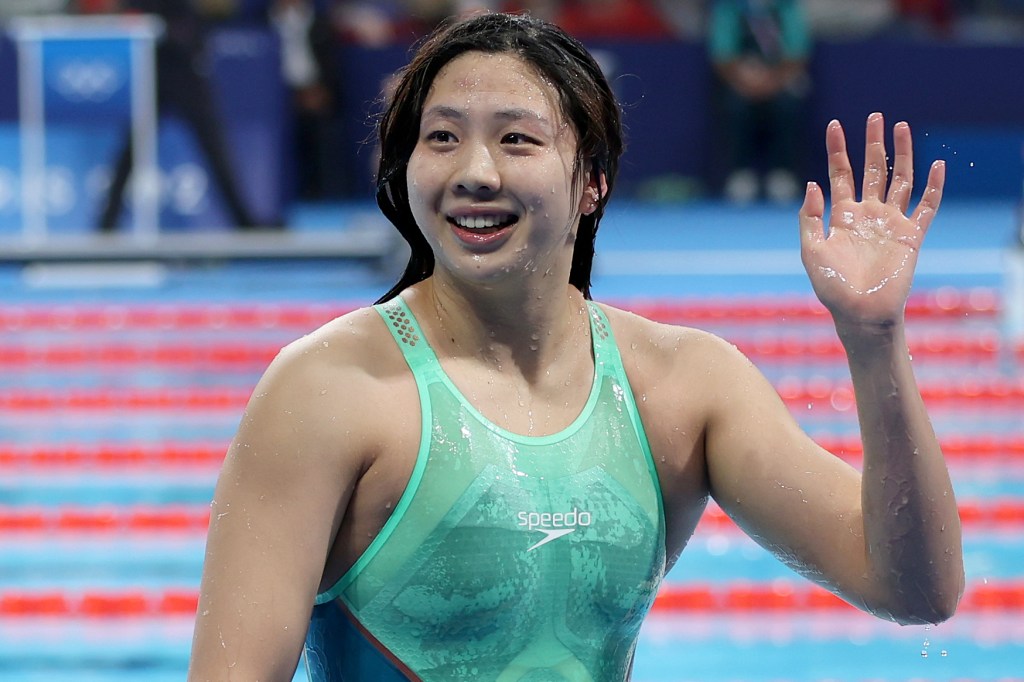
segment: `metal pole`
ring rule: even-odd
[[[157,155],[157,133],[158,117],[156,100],[154,40],[134,38],[131,44],[132,94],[131,101],[131,132],[133,143],[133,167],[136,175],[134,180],[132,202],[135,219],[134,234],[140,240],[153,240],[158,236],[161,192],[161,186]]]
[[[18,41],[19,105],[19,119],[20,162],[22,179],[21,192],[23,235],[26,242],[36,244],[44,241],[47,233],[46,154],[41,43],[38,39]]]

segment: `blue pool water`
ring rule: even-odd
[[[637,652],[634,679],[638,682],[933,681],[1024,679],[1024,612],[964,612],[938,628],[901,627],[850,611],[756,613],[737,611],[656,613],[648,620]],[[698,299],[709,296],[810,295],[800,267],[793,211],[772,208],[734,209],[706,204],[671,208],[624,205],[608,217],[599,242],[595,297],[622,302],[650,298]],[[107,304],[156,306],[279,302],[283,304],[367,304],[386,288],[389,276],[360,266],[313,262],[214,265],[190,269],[175,265],[163,270],[157,286],[42,285],[19,268],[0,268],[0,307],[36,306],[67,309]],[[157,681],[184,679],[192,628],[190,617],[74,618],[0,616],[0,679],[13,682]],[[197,531],[0,531],[0,592],[195,589],[200,578],[204,537]],[[8,466],[0,469],[0,509],[204,507],[210,500],[217,467],[206,464],[193,466],[58,467]],[[83,447],[117,444],[227,443],[239,422],[241,408],[103,410],[91,408],[0,411],[0,448]],[[249,390],[263,369],[260,363],[227,363],[202,366],[72,363],[2,367],[0,393],[137,390]],[[944,207],[922,255],[918,290],[1002,286],[1001,258],[1015,216],[1012,205],[962,205]],[[700,529],[667,579],[670,585],[765,583],[779,579],[804,584],[793,572],[736,530]],[[233,344],[281,345],[305,330],[292,328],[101,329],[2,329],[1,346],[133,344],[139,346]],[[991,527],[967,526],[964,550],[969,583],[1024,581],[1024,522]],[[1024,459],[951,462],[960,501],[1024,503]],[[931,411],[939,436],[991,435],[1024,438],[1019,404],[941,405]],[[965,376],[1024,378],[1017,358],[1007,354],[980,360],[922,357],[915,360],[922,381],[946,381]],[[755,335],[830,335],[827,323],[777,323],[708,326],[738,343]],[[758,359],[768,377],[844,377],[841,362]],[[793,408],[810,434],[841,435],[857,432],[851,412]],[[1000,318],[982,315],[917,325],[962,335],[1000,333]],[[337,208],[298,215],[312,229],[344,228],[347,212]]]

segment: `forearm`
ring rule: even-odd
[[[868,328],[837,326],[847,352],[855,393],[863,443],[862,509],[869,575],[878,590],[877,608],[900,622],[938,622],[952,615],[963,588],[962,544],[959,517],[949,473],[914,378],[902,323]]]

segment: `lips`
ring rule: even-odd
[[[510,226],[517,221],[517,217],[511,214],[488,214],[482,215],[452,216],[448,218],[449,222],[460,229],[475,232],[488,233],[495,232]]]
[[[510,228],[518,222],[518,218],[515,214],[503,213],[498,213],[448,216],[448,221],[456,237],[466,245],[477,247],[482,246],[496,246],[504,241],[506,235],[511,233]]]

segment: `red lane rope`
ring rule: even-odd
[[[88,446],[73,445],[32,447],[0,445],[0,470],[21,469],[29,468],[46,470],[66,468],[77,470],[93,468],[104,469],[129,469],[135,467],[150,469],[157,467],[220,467],[229,444],[225,443],[167,443],[161,445],[103,444]]]
[[[990,378],[937,381],[920,384],[920,391],[925,402],[934,405],[944,405],[1015,406],[1024,401],[1024,377],[988,377]],[[780,378],[774,383],[779,395],[791,408],[830,408],[840,412],[852,410],[855,406],[853,389],[850,380],[839,380],[826,377],[815,377],[809,378],[793,376]]]
[[[54,507],[0,506],[0,534],[73,533],[161,533],[166,532],[205,533],[209,525],[210,510],[208,505],[174,505],[125,507],[104,505],[95,507],[80,507],[70,506]],[[972,500],[960,501],[959,510],[962,523],[970,526],[992,529],[1024,526],[1024,501],[1007,498],[984,502]],[[699,522],[698,529],[703,532],[740,532],[733,521],[716,505],[710,505]]]
[[[5,410],[22,412],[63,410],[218,410],[239,410],[245,406],[251,393],[251,389],[221,388],[202,389],[189,388],[185,389],[124,389],[15,390],[0,392],[0,411]]]
[[[128,305],[0,306],[0,329],[11,331],[34,330],[101,330],[112,331],[136,329],[156,330],[167,329],[206,329],[219,330],[293,328],[309,329],[355,309],[356,305],[336,304],[289,303],[285,304],[240,304],[220,305],[198,304]]]
[[[1024,525],[1024,501],[1009,498],[990,501],[963,500],[959,502],[958,509],[961,522],[964,526],[979,527],[983,529],[993,529],[1004,528],[1008,526],[1017,527]],[[717,505],[711,504],[705,511],[696,527],[703,532],[742,532],[736,524]]]
[[[92,365],[179,365],[200,366],[204,365],[265,367],[276,355],[282,346],[273,344],[221,343],[201,346],[193,344],[160,345],[147,347],[139,344],[109,344],[93,346],[71,345],[41,346],[22,346],[12,345],[0,346],[0,367]]]
[[[47,411],[60,409],[81,410],[186,410],[241,409],[247,402],[252,389],[214,387],[209,388],[155,389],[13,389],[0,391],[0,410],[19,411]],[[1024,402],[1024,377],[1010,378],[996,377],[977,380],[969,379],[921,384],[920,391],[926,403],[942,405],[965,405],[1015,407]],[[782,399],[794,409],[817,408],[831,409],[840,412],[852,410],[854,406],[853,390],[849,381],[827,378],[781,377],[775,385]]]
[[[125,343],[111,343],[95,345],[0,345],[0,367],[97,365],[108,366],[139,365],[201,365],[264,367],[275,357],[281,348],[281,344],[221,343],[199,345],[195,343],[145,345]],[[911,339],[909,345],[910,354],[916,358],[960,359],[965,360],[997,359],[1002,349],[1001,337],[995,332],[968,334],[932,333],[918,339]],[[802,362],[833,361],[845,359],[845,352],[838,339],[831,337],[817,339],[773,337],[762,339],[736,341],[737,348],[754,359],[791,360]]]
[[[353,303],[322,304],[300,303],[272,303],[268,304],[178,304],[148,305],[126,304],[42,306],[0,305],[0,329],[11,331],[34,329],[76,330],[97,329],[118,330],[138,328],[145,329],[217,329],[294,327],[307,329],[322,324],[359,306]],[[829,321],[828,313],[813,296],[766,296],[738,298],[703,298],[690,300],[629,299],[616,304],[660,321]],[[962,317],[983,318],[998,315],[1000,308],[1000,292],[994,288],[953,289],[943,288],[911,296],[906,309],[908,319],[944,319]]]
[[[757,583],[713,585],[709,584],[666,584],[658,593],[652,609],[656,612],[782,611],[857,610],[853,606],[821,587],[780,580],[767,583]],[[958,612],[999,611],[1016,611],[1024,609],[1024,580],[1009,580],[997,582],[990,581],[969,586],[961,601]]]
[[[210,511],[209,506],[185,505],[118,507],[114,506],[45,508],[41,507],[0,507],[0,534],[9,533],[71,532],[75,533],[120,532],[143,532],[147,533],[168,532],[205,533],[209,525]]]
[[[43,445],[37,446],[0,443],[0,471],[35,469],[46,470],[70,469],[77,471],[92,469],[106,470],[115,469],[120,470],[166,468],[218,468],[221,464],[228,446],[228,442],[166,442],[161,444],[137,444],[103,443],[91,445]],[[1024,436],[968,435],[949,435],[941,437],[940,445],[948,461],[976,462],[1024,459]],[[862,444],[858,436],[816,435],[815,440],[826,450],[854,464],[863,457]]]
[[[1024,436],[1014,435],[947,435],[940,438],[940,446],[947,460],[962,461],[1015,459],[1024,457]],[[826,450],[849,461],[857,461],[863,457],[862,441],[856,436],[841,436],[817,435],[814,440]]]
[[[113,618],[194,616],[198,606],[198,592],[194,587],[158,590],[136,589],[67,591],[62,589],[34,590],[5,590],[0,593],[0,617],[64,617]],[[655,613],[694,613],[791,612],[856,612],[855,608],[821,587],[785,580],[768,583],[728,583],[720,585],[699,583],[667,584],[660,589],[653,606]],[[1024,580],[1008,580],[970,585],[964,595],[957,612],[1014,612],[1024,610]]]

